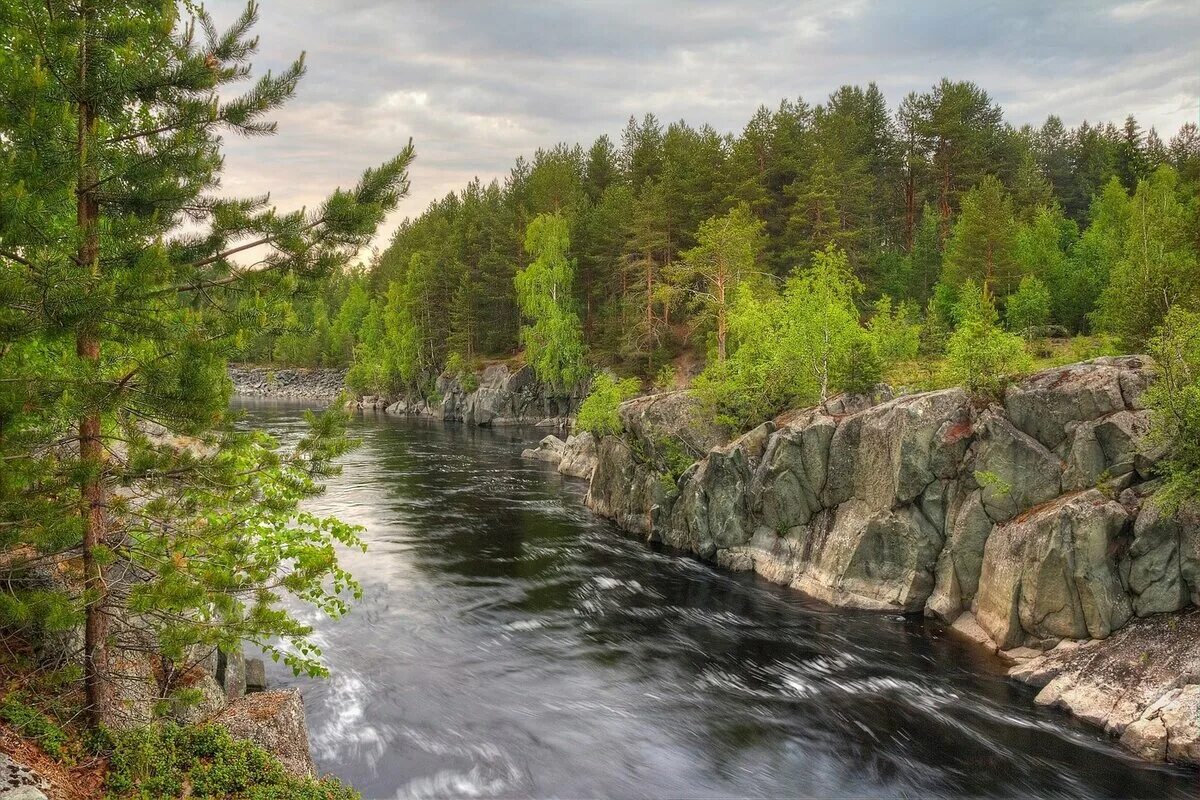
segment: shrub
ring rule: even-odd
[[[878,356],[887,363],[893,363],[911,360],[917,357],[921,341],[922,329],[916,318],[916,312],[909,303],[901,303],[893,307],[891,297],[884,296],[875,303],[875,313],[868,326]]]
[[[843,378],[841,382],[845,391],[851,394],[870,394],[882,380],[883,367],[881,359],[874,343],[865,334],[852,338],[847,352]]]
[[[998,315],[987,291],[982,291],[974,298],[964,298],[962,321],[948,342],[946,372],[949,380],[961,385],[974,395],[993,399],[998,398],[1007,382],[1029,368],[1031,363],[1021,338],[1002,330],[998,325]]]
[[[0,702],[0,717],[12,725],[23,735],[37,742],[52,757],[61,758],[66,754],[67,736],[63,730],[42,713],[25,702],[16,693],[5,696]]]
[[[1171,510],[1183,503],[1200,499],[1200,313],[1187,312],[1176,307],[1169,312],[1157,335],[1150,340],[1150,350],[1157,363],[1157,378],[1145,394],[1144,401],[1151,412],[1151,438],[1154,443],[1166,447],[1169,454],[1158,464],[1164,479],[1164,486],[1156,495]]]
[[[591,392],[580,406],[575,425],[577,431],[587,431],[597,437],[619,433],[622,427],[617,410],[620,403],[636,395],[639,390],[638,382],[633,379],[618,380],[606,373],[600,373],[594,378]]]
[[[285,772],[277,760],[263,749],[247,741],[233,739],[225,729],[218,726],[180,727],[173,724],[163,724],[109,735],[109,767],[106,779],[106,788],[110,796],[145,799],[182,796],[185,786],[190,786],[190,796],[201,798],[243,797],[264,800],[271,798],[295,800],[351,800],[358,797],[357,793],[333,779],[298,778]]]

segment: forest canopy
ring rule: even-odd
[[[1026,338],[1103,334],[1125,350],[1143,350],[1172,306],[1193,307],[1197,292],[1197,187],[1200,182],[1200,134],[1191,122],[1166,140],[1134,120],[1068,127],[1054,115],[1039,126],[1011,126],[987,91],[973,83],[942,80],[926,92],[910,94],[892,109],[876,85],[842,87],[821,103],[785,99],[775,110],[761,106],[738,134],[722,134],[710,126],[632,117],[616,143],[604,134],[588,146],[559,144],[518,159],[504,181],[473,181],[402,224],[387,247],[359,272],[335,277],[319,296],[296,299],[288,331],[246,343],[245,359],[304,365],[352,365],[351,388],[387,394],[426,391],[438,374],[470,369],[483,358],[508,357],[528,346],[530,325],[547,327],[522,314],[520,276],[540,257],[526,246],[528,234],[552,216],[572,297],[560,300],[555,323],[573,353],[581,340],[589,366],[649,380],[688,352],[710,364],[708,379],[723,380],[789,354],[736,353],[782,322],[761,315],[822,300],[797,294],[797,285],[830,287],[810,273],[836,259],[847,266],[841,291],[862,330],[841,343],[830,369],[785,388],[758,410],[814,398],[870,375],[848,373],[850,352],[888,363],[918,356],[940,358],[963,317],[962,296],[982,292],[996,317],[989,329]]]

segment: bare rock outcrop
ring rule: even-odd
[[[1109,729],[1136,752],[1196,763],[1195,706],[1200,678],[1180,650],[1151,645],[1186,618],[1194,626],[1200,597],[1200,509],[1166,510],[1153,500],[1155,462],[1163,456],[1145,443],[1150,419],[1140,400],[1153,375],[1149,358],[1127,355],[1043,371],[1009,387],[1002,402],[982,407],[957,388],[893,398],[838,398],[817,408],[792,411],[728,443],[696,423],[690,394],[678,392],[633,399],[619,408],[625,433],[600,441],[587,505],[625,528],[736,570],[752,571],[834,605],[931,615],[988,648],[1024,655],[1021,677],[1046,676],[1040,702],[1062,706]],[[662,446],[673,438],[705,449],[688,469],[664,469]],[[1167,682],[1141,688],[1131,642],[1140,642]],[[1104,671],[1087,671],[1077,659],[1094,657],[1111,665]],[[1200,654],[1200,637],[1187,644]]]
[[[213,721],[227,729],[234,738],[249,740],[266,750],[278,759],[285,770],[298,777],[311,777],[315,775],[315,768],[310,754],[308,734],[301,695],[298,689],[285,689],[250,693],[229,704]]]

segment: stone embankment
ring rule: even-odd
[[[1155,451],[1145,440],[1150,421],[1140,399],[1152,376],[1148,359],[1137,356],[1101,359],[1039,373],[1009,388],[1001,402],[981,406],[960,389],[881,398],[837,398],[820,407],[786,414],[730,442],[696,420],[692,399],[685,391],[638,398],[620,406],[624,434],[599,441],[587,499],[590,508],[626,529],[737,570],[752,571],[836,606],[929,615],[1010,659],[1014,677],[1042,687],[1037,702],[1061,707],[1104,727],[1131,750],[1148,758],[1200,764],[1200,543],[1200,516],[1187,510],[1169,514],[1153,502]],[[680,449],[704,456],[675,476]]]
[[[334,401],[344,390],[347,370],[335,368],[289,368],[248,365],[230,365],[228,369],[229,376],[233,383],[235,396],[279,399]]]

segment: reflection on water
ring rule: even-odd
[[[585,485],[518,456],[535,432],[482,430],[370,416],[355,425],[363,443],[313,508],[365,526],[369,552],[347,554],[347,564],[364,585],[365,598],[348,618],[335,623],[312,617],[334,677],[311,682],[272,667],[272,683],[303,687],[317,765],[355,785],[367,797],[1061,796],[1066,797],[1191,796],[1198,784],[1196,774],[1151,767],[1127,758],[1099,733],[1031,704],[1032,693],[1003,679],[994,660],[963,647],[920,619],[830,611],[753,577],[721,573],[700,562],[652,549],[592,516],[581,504]],[[301,412],[295,405],[244,404],[249,422],[287,438],[300,432]]]

